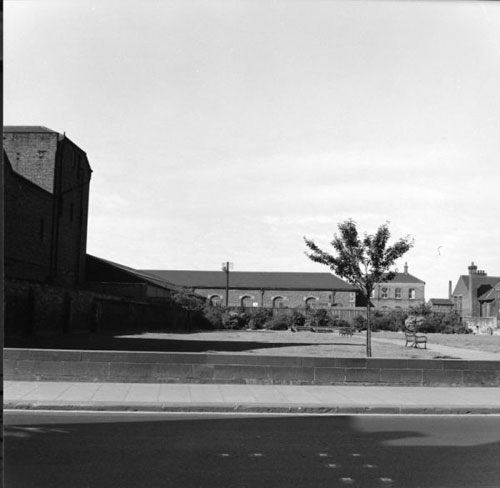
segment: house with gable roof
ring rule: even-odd
[[[468,275],[461,275],[452,293],[452,299],[454,303],[455,309],[462,317],[489,317],[494,316],[498,318],[498,297],[497,290],[500,289],[500,277],[496,276],[488,276],[484,270],[479,270],[473,261],[468,268]]]
[[[376,309],[387,310],[407,310],[412,307],[425,303],[425,282],[409,273],[407,262],[405,264],[403,273],[398,273],[391,281],[378,284],[371,295],[371,303]]]

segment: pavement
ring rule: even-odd
[[[4,409],[116,411],[171,412],[219,412],[337,414],[371,413],[376,414],[500,414],[500,388],[484,387],[418,387],[376,386],[263,385],[148,383],[109,383],[4,381]]]

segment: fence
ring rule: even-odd
[[[290,316],[293,314],[298,312],[304,315],[306,318],[317,312],[318,308],[308,308],[304,307],[292,308],[277,308],[255,307],[228,307],[228,311],[244,311],[252,315],[253,315],[263,310],[271,311],[274,316],[281,314]],[[331,307],[325,309],[330,317],[334,319],[344,320],[353,326],[356,318],[360,316],[366,319],[367,313],[366,307]],[[374,313],[381,314],[387,314],[396,311],[391,309],[372,309],[372,317]],[[398,309],[397,312],[404,313],[408,313],[408,310]]]

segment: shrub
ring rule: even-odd
[[[269,320],[266,324],[266,328],[273,330],[288,330],[292,324],[291,317],[288,317],[284,314],[277,314]]]
[[[295,327],[296,326],[304,326],[306,319],[304,314],[297,310],[293,310],[292,315],[289,319],[290,325]]]
[[[213,329],[221,329],[223,326],[223,319],[224,311],[222,307],[216,306],[206,305],[203,311],[203,315],[206,320],[210,323]]]
[[[272,310],[266,309],[260,309],[251,315],[249,321],[248,326],[253,329],[260,329],[264,328],[266,323],[272,318]]]
[[[332,317],[327,309],[317,309],[312,312],[310,319],[311,326],[316,327],[314,326],[321,327],[330,327],[334,325],[334,321]]]
[[[366,330],[367,326],[367,320],[363,315],[359,315],[354,318],[354,325],[357,330],[361,331]]]
[[[249,313],[244,309],[239,310],[235,310],[225,311],[222,318],[222,327],[226,329],[242,329],[248,326],[251,317]]]

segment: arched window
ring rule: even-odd
[[[246,308],[252,307],[252,297],[248,296],[243,296],[241,299],[241,306],[244,307],[248,307]]]
[[[211,306],[220,306],[222,303],[222,297],[218,295],[214,295],[210,297],[209,301]]]
[[[284,298],[279,296],[274,298],[273,299],[273,308],[284,308]]]
[[[307,307],[314,307],[317,301],[318,300],[314,297],[308,297],[305,301],[306,308]]]

